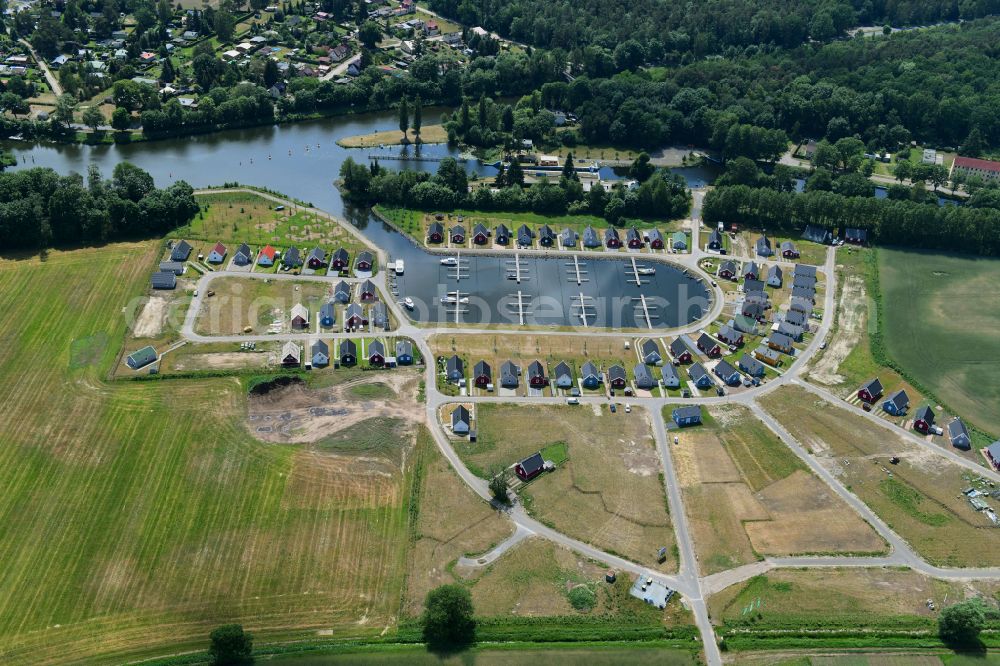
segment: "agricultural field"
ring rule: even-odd
[[[0,586],[0,653],[5,663],[121,663],[156,653],[201,649],[209,630],[221,622],[242,621],[262,639],[314,636],[319,629],[332,635],[373,636],[395,623],[403,590],[413,456],[371,466],[341,442],[333,453],[261,442],[247,431],[247,388],[234,379],[105,382],[127,330],[121,304],[143,292],[160,248],[157,242],[48,253],[46,260],[13,260],[0,263],[0,304],[8,315],[0,324],[0,377],[30,377],[30,381],[0,383],[0,410],[18,416],[18,426],[0,433],[0,557],[5,573]],[[403,438],[396,447],[413,447]]]
[[[881,553],[885,551],[884,541],[821,481],[810,473],[804,463],[743,406],[730,405],[703,409],[703,425],[672,431],[678,438],[678,445],[672,445],[673,458],[702,570],[710,574],[753,562],[763,555],[781,556],[828,553]],[[669,420],[671,407],[666,407],[664,415]]]
[[[755,243],[762,234],[759,229],[741,229],[732,242],[732,253],[740,256],[753,258],[759,263],[781,261],[821,266],[825,263],[828,246],[810,241],[797,236],[767,233],[767,237],[771,242],[772,248],[775,254],[771,258],[758,257],[755,250]],[[785,241],[791,241],[800,254],[799,259],[784,259],[780,253],[781,243]]]
[[[478,442],[456,442],[456,449],[469,468],[483,477],[497,466],[509,466],[538,451],[552,446],[551,460],[568,454],[568,461],[552,472],[541,475],[517,491],[524,504],[534,516],[566,534],[635,561],[667,571],[676,570],[675,540],[667,508],[661,476],[661,463],[655,448],[645,410],[636,409],[630,414],[611,414],[606,408],[585,406],[529,407],[506,404],[478,404],[476,410]],[[667,548],[667,561],[657,564],[657,552],[662,546]]]
[[[761,403],[812,455],[865,503],[919,554],[935,565],[955,567],[1000,566],[1000,533],[983,513],[976,512],[961,493],[970,486],[990,490],[974,474],[837,405],[831,404],[799,388],[783,387],[761,399]],[[1000,502],[987,497],[983,500],[996,511]],[[892,455],[901,458],[897,465],[888,464]]]
[[[218,241],[228,244],[247,242],[256,250],[268,244],[274,245],[279,251],[295,244],[303,253],[318,245],[324,247],[328,253],[340,247],[347,249],[353,259],[359,251],[369,249],[363,242],[335,221],[293,205],[278,212],[274,202],[254,193],[241,191],[237,192],[216,192],[196,195],[202,210],[189,224],[176,230],[172,236],[188,239],[200,251],[198,241],[206,248]]]
[[[216,295],[203,297],[194,327],[196,332],[205,335],[234,335],[242,333],[249,327],[254,334],[266,333],[273,328],[278,332],[291,332],[290,311],[294,305],[301,303],[310,311],[310,331],[316,330],[319,307],[330,297],[331,285],[327,283],[285,280],[248,279],[235,277],[217,277],[209,285]]]
[[[427,652],[423,646],[394,646],[389,650],[373,650],[365,647],[357,652],[342,648],[335,653],[313,656],[278,656],[267,660],[271,666],[336,666],[341,665],[360,666],[375,665],[422,666],[458,666],[463,663],[472,666],[534,666],[542,661],[551,666],[576,666],[582,662],[592,666],[616,666],[625,662],[636,666],[694,666],[697,662],[692,653],[673,648],[640,645],[628,648],[613,646],[568,647],[564,645],[536,646],[529,649],[499,648],[474,648],[459,655],[445,657]]]
[[[970,423],[987,432],[1000,434],[1000,337],[995,333],[1000,325],[1000,301],[991,295],[1000,276],[1000,260],[888,249],[878,249],[879,286],[882,296],[884,339],[887,353],[915,380]]]

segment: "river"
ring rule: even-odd
[[[601,259],[601,253],[585,260],[586,278],[579,284],[567,274],[566,258],[522,257],[522,283],[507,279],[509,257],[467,255],[460,276],[440,265],[439,260],[364,210],[356,210],[343,201],[334,185],[342,162],[349,156],[362,163],[375,154],[384,168],[437,170],[437,162],[411,159],[418,156],[424,158],[460,157],[457,150],[446,145],[396,146],[368,149],[347,149],[336,145],[337,138],[395,129],[399,120],[390,112],[331,118],[158,141],[108,145],[0,143],[18,160],[17,169],[43,165],[63,174],[73,171],[84,174],[92,163],[108,177],[119,162],[128,161],[148,171],[161,187],[181,178],[197,188],[236,182],[264,187],[301,199],[350,221],[391,257],[404,259],[407,269],[399,284],[399,297],[411,296],[418,304],[412,316],[419,321],[455,321],[458,308],[458,321],[466,323],[510,322],[537,325],[581,325],[580,302],[584,302],[589,326],[618,327],[676,327],[696,321],[709,306],[709,290],[702,281],[670,265],[659,264],[655,275],[629,282],[630,264],[622,259]],[[714,173],[709,169],[688,167],[675,169],[695,188],[709,183]],[[469,303],[456,306],[441,305],[441,296],[456,289],[469,297]],[[492,175],[496,170],[471,159],[465,163],[470,174]],[[610,169],[604,168],[601,176],[615,178]],[[436,118],[441,108],[424,115]]]

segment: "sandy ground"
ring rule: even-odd
[[[373,373],[324,389],[311,389],[299,383],[261,396],[250,396],[247,422],[252,435],[264,441],[278,443],[303,442],[312,443],[370,418],[398,418],[412,424],[424,422],[424,412],[415,399],[415,386],[420,378],[414,373],[398,369],[391,372]],[[398,397],[370,400],[351,398],[349,391],[351,386],[380,382],[393,389]]]
[[[837,372],[841,364],[857,344],[860,338],[866,317],[867,296],[863,279],[857,276],[849,276],[843,283],[837,310],[839,312],[836,332],[830,339],[828,347],[815,363],[809,374],[809,378],[825,385],[838,385],[844,382],[845,378]]]
[[[179,371],[217,369],[239,369],[243,368],[272,366],[277,363],[277,355],[273,353],[233,352],[213,352],[215,353],[192,354],[179,354],[173,362],[173,368]]]
[[[168,311],[169,301],[166,297],[154,294],[149,299],[143,308],[134,325],[133,336],[137,338],[156,337],[161,333]]]

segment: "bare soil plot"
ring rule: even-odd
[[[315,330],[319,308],[329,295],[330,285],[324,283],[281,280],[246,279],[235,277],[221,277],[211,281],[209,288],[215,292],[213,297],[204,296],[195,324],[195,331],[205,335],[235,335],[243,333],[248,326],[257,334],[270,331],[286,332],[291,330],[290,311],[295,304],[302,303],[310,312],[310,330]]]
[[[472,470],[485,475],[495,465],[509,466],[551,444],[567,444],[569,460],[553,472],[543,474],[518,491],[524,503],[535,516],[574,537],[633,560],[668,571],[675,571],[674,537],[666,505],[659,459],[644,410],[634,408],[631,414],[614,414],[602,409],[600,416],[579,406],[535,407],[483,403],[477,407],[478,442],[457,442],[456,449]],[[661,564],[655,563],[660,547],[667,547],[667,560]]]
[[[973,475],[958,466],[847,410],[818,398],[802,389],[784,386],[760,400],[764,407],[825,466],[918,552],[935,565],[960,567],[993,566],[1000,564],[1000,533],[982,513],[977,513],[961,493],[972,484]],[[999,507],[995,499],[983,498],[995,510]],[[898,465],[889,465],[891,455],[901,459]]]
[[[827,349],[813,365],[809,372],[809,378],[823,385],[836,386],[844,383],[846,378],[838,372],[841,365],[859,342],[862,335],[868,335],[865,327],[867,320],[868,297],[863,278],[856,275],[847,275],[841,282],[837,304],[836,334],[830,336]]]
[[[339,138],[335,143],[346,148],[368,148],[386,145],[397,145],[402,144],[403,133],[395,129],[365,134]],[[421,143],[429,144],[436,143],[445,143],[448,139],[447,132],[443,126],[439,124],[422,126],[420,134]],[[411,128],[407,133],[408,144],[416,144],[416,134]]]
[[[675,431],[679,442],[672,447],[674,461],[702,567],[708,574],[756,561],[760,554],[775,555],[845,552],[883,552],[884,544],[874,531],[850,510],[820,481],[807,472],[804,464],[742,406],[713,407],[704,426]]]

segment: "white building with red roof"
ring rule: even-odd
[[[954,159],[950,175],[951,177],[957,172],[962,174],[967,178],[974,175],[986,180],[1000,180],[1000,162],[959,156]]]

